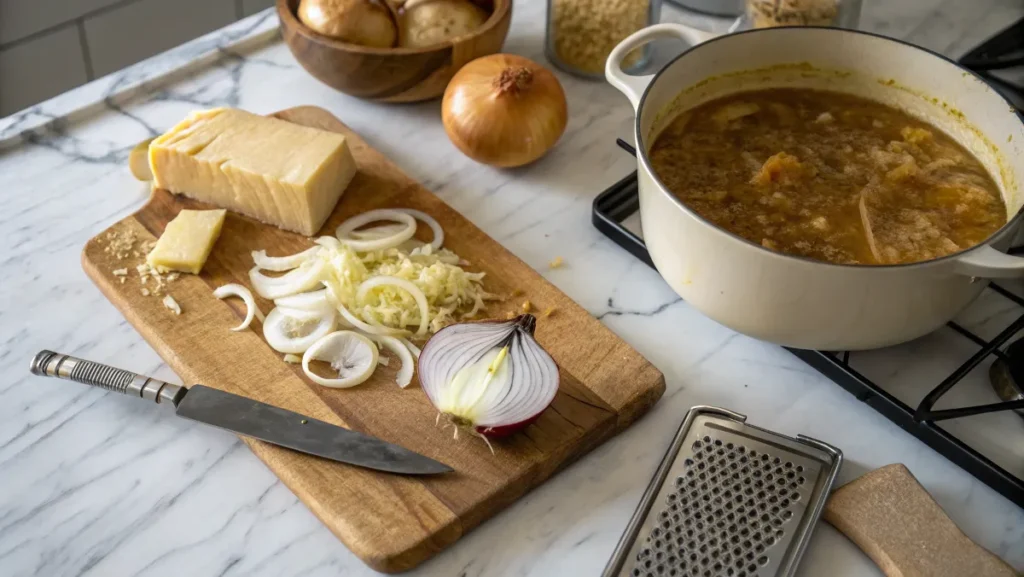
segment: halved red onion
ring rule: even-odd
[[[421,385],[433,405],[456,427],[470,427],[480,434],[490,437],[503,437],[530,425],[550,404],[558,391],[559,375],[555,362],[533,337],[537,319],[533,315],[525,314],[508,321],[488,321],[453,324],[437,332],[427,343],[420,354],[417,368]]]

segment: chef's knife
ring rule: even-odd
[[[420,475],[452,472],[450,467],[419,454],[382,440],[244,397],[201,385],[187,388],[98,363],[44,350],[36,355],[30,368],[33,374],[70,380],[175,407],[177,415],[301,452],[357,466],[399,474]]]

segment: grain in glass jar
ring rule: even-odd
[[[606,60],[616,45],[628,36],[658,20],[660,9],[660,0],[548,0],[546,51],[549,60],[558,67],[568,72],[585,77],[602,78]],[[647,45],[628,54],[622,66],[627,72],[638,69],[646,63],[649,50]]]
[[[782,26],[828,26],[848,28],[857,28],[861,10],[861,0],[746,0],[746,25],[742,28],[762,28]]]

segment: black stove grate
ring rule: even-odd
[[[1024,409],[1024,400],[1009,401],[984,405],[935,410],[934,404],[989,355],[1006,356],[999,348],[1024,328],[1024,313],[994,338],[987,340],[952,322],[948,326],[977,345],[978,351],[928,393],[916,408],[906,404],[854,369],[849,363],[850,353],[818,351],[786,348],[792,353],[905,430],[1019,506],[1024,508],[1024,480],[1015,476],[949,432],[936,425],[937,421],[994,412]],[[595,227],[633,255],[653,268],[653,263],[642,239],[623,225],[625,219],[639,210],[637,175],[633,172],[600,194],[593,202],[592,221]],[[1024,299],[993,283],[987,288],[1024,307]],[[635,155],[635,149],[619,138],[618,145]]]

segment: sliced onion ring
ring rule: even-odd
[[[415,233],[416,225],[414,218],[406,213],[393,209],[377,209],[362,213],[343,222],[336,230],[336,236],[343,243],[348,245],[354,250],[363,252],[393,248],[412,238]],[[354,239],[349,236],[351,232],[365,225],[377,221],[390,221],[405,224],[406,228],[402,231],[386,237],[367,240]]]
[[[422,350],[418,347],[407,338],[399,338],[400,341],[407,347],[414,358],[418,360]]]
[[[263,325],[264,338],[271,347],[278,352],[298,354],[303,353],[318,340],[334,330],[336,314],[332,311],[324,311],[318,318],[308,319],[297,319],[289,316],[279,306],[270,311]],[[309,330],[296,335],[296,330],[301,328]]]
[[[303,371],[308,378],[320,385],[333,388],[348,388],[362,383],[372,375],[378,364],[379,352],[375,344],[364,336],[351,331],[337,331],[322,337],[306,350],[302,358]],[[339,378],[328,379],[314,373],[309,366],[312,360],[319,360],[329,362],[333,368],[339,372]]]
[[[331,249],[340,250],[342,245],[340,240],[338,238],[330,236],[322,236],[314,240],[314,243],[320,246],[325,247]]]
[[[332,315],[335,313],[329,309],[311,310],[297,309],[283,306],[279,306],[274,308],[282,314],[295,321],[302,322],[318,321],[326,315]]]
[[[406,388],[411,382],[415,366],[415,362],[410,351],[400,339],[394,337],[384,336],[372,336],[370,338],[397,355],[401,362],[401,367],[396,375],[396,382],[402,388]]]
[[[419,335],[425,335],[427,331],[429,323],[429,307],[425,295],[422,290],[408,280],[390,276],[377,276],[369,279],[360,284],[356,296],[357,302],[363,302],[368,292],[374,288],[382,286],[393,286],[402,289],[412,295],[418,306],[420,313],[420,324],[416,332]]]
[[[307,291],[319,285],[326,266],[326,260],[319,258],[314,258],[301,266],[278,277],[269,277],[261,273],[259,268],[255,267],[249,271],[250,280],[255,290],[262,298],[275,299]]]
[[[434,251],[440,249],[444,241],[444,234],[442,228],[436,219],[421,211],[414,209],[403,208],[401,209],[396,209],[426,223],[431,229],[433,237],[430,243]]]
[[[311,311],[319,311],[325,309],[330,309],[332,306],[327,298],[326,289],[314,291],[301,293],[279,298],[274,300],[275,305],[291,309],[295,309]]]
[[[296,254],[278,257],[271,257],[267,255],[265,250],[255,251],[251,253],[254,263],[260,269],[277,272],[290,270],[298,267],[311,258],[317,255],[322,248],[318,246],[315,246]]]
[[[404,231],[407,226],[399,222],[394,224],[382,225],[368,229],[358,230],[354,230],[349,233],[349,237],[361,240],[374,240],[387,237]]]
[[[237,326],[230,329],[233,331],[241,331],[247,329],[250,325],[254,317],[258,318],[262,323],[265,319],[263,314],[257,307],[252,293],[245,287],[239,284],[232,283],[221,286],[213,291],[213,295],[220,300],[232,296],[236,296],[242,299],[246,307],[246,315],[243,321]]]

